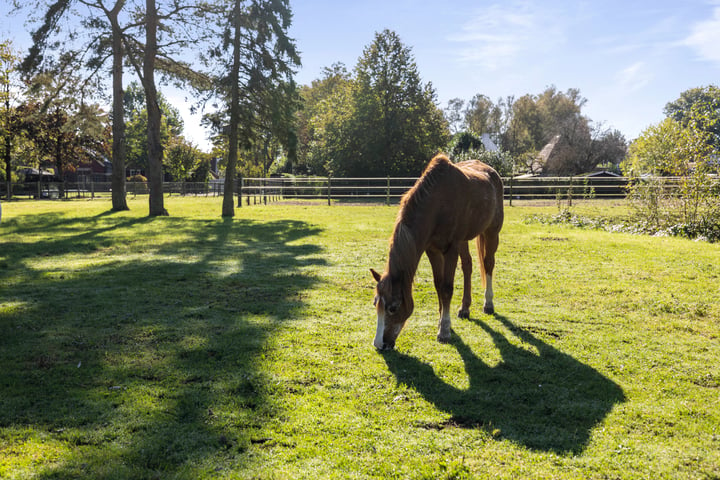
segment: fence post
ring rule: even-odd
[[[513,197],[513,181],[514,177],[511,173],[511,175],[509,179],[509,206],[512,207]]]
[[[570,182],[568,190],[568,207],[572,207],[573,191],[572,193],[573,187],[573,178],[574,177],[570,176]]]
[[[387,178],[386,191],[386,205],[389,206],[390,204],[390,177],[388,174]]]
[[[238,207],[242,207],[242,193],[244,185],[244,181],[242,175],[239,175],[237,180],[238,184]]]
[[[331,194],[332,182],[332,178],[330,174],[327,179],[327,196],[328,206],[331,206]]]

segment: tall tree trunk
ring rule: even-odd
[[[58,198],[64,198],[64,185],[65,179],[64,170],[63,147],[62,134],[60,134],[59,138],[56,139],[55,144],[55,160],[57,175],[60,179],[60,183],[58,187]],[[51,198],[50,191],[50,186],[48,183],[48,198]],[[42,179],[42,173],[40,173],[40,179]],[[38,171],[42,172],[41,167]]]
[[[113,118],[112,133],[113,137],[112,152],[112,210],[117,211],[128,210],[126,195],[126,166],[126,144],[124,110],[124,104],[123,100],[124,92],[122,79],[123,71],[123,54],[122,33],[118,21],[118,16],[125,0],[118,0],[108,15],[112,28],[113,60],[112,76],[113,80]]]
[[[235,172],[238,158],[238,137],[239,111],[239,81],[240,59],[240,30],[241,0],[235,0],[233,12],[234,27],[233,48],[233,62],[231,74],[231,95],[229,136],[228,141],[228,160],[226,170],[224,194],[223,198],[222,217],[234,217]]]
[[[5,97],[4,107],[5,111],[4,113],[6,125],[5,126],[5,130],[3,160],[5,164],[6,180],[6,197],[9,201],[12,197],[11,170],[11,154],[12,144],[11,137],[12,133],[10,103],[10,83],[8,79],[7,83],[3,87],[3,93]]]
[[[157,99],[157,93],[154,76],[157,47],[157,39],[158,15],[155,0],[146,0],[146,44],[143,67],[143,80],[146,99],[146,104],[148,119],[147,131],[148,165],[149,209],[149,216],[167,216],[168,212],[164,207],[162,167],[163,152],[160,135],[161,123],[161,113]]]
[[[5,110],[6,116],[6,135],[4,139],[4,158],[6,177],[6,196],[7,200],[11,200],[12,196],[12,185],[11,174],[12,170],[11,165],[11,156],[12,144],[11,137],[13,128],[11,128],[10,102],[9,89],[9,81],[6,87],[5,86],[6,92]]]
[[[12,197],[12,189],[11,170],[12,172],[11,163],[11,153],[12,145],[9,130],[8,133],[4,140],[4,158],[6,177],[6,199],[9,201]]]

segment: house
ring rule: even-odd
[[[598,170],[600,171],[595,171],[582,176],[588,178],[617,178],[621,177],[621,175],[615,172],[610,171],[606,170]]]
[[[488,133],[483,133],[480,138],[481,141],[485,149],[485,151],[492,152],[497,152],[499,149],[497,145],[493,142]]]
[[[75,174],[76,178],[75,181],[81,183],[104,182],[110,182],[112,173],[112,163],[107,159],[94,159],[81,161],[76,170]]]
[[[559,146],[561,139],[561,135],[556,135],[545,145],[531,164],[531,173],[534,175],[542,175],[543,173],[552,172],[558,155]]]

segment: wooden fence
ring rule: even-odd
[[[276,178],[239,178],[236,190],[239,205],[265,204],[280,200],[323,200],[329,203],[342,202],[383,203],[387,204],[396,203],[417,179],[411,177],[359,178],[307,177],[280,177]],[[504,197],[511,203],[515,200],[544,199],[592,199],[625,198],[630,180],[625,177],[516,177],[504,179]],[[111,193],[111,184],[107,182],[61,183],[36,183],[12,184],[14,197],[47,198],[88,198],[109,197]],[[224,184],[220,182],[199,183],[179,182],[164,182],[163,187],[167,195],[221,196],[224,192]],[[143,195],[148,193],[147,184],[140,182],[126,182],[127,196]],[[662,181],[671,189],[676,188],[679,182],[678,178],[663,177]],[[0,198],[6,199],[6,183],[1,183],[0,188]]]
[[[294,178],[245,178],[240,180],[241,200],[248,204],[266,203],[275,199],[324,199],[330,204],[334,201],[351,203],[356,202],[390,203],[397,202],[404,193],[411,188],[417,179],[409,177],[362,178],[302,177]],[[509,201],[526,199],[587,198],[625,198],[627,191],[628,179],[623,177],[517,177],[504,179],[504,198]]]

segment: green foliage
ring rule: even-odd
[[[165,171],[171,175],[175,181],[187,181],[200,168],[205,156],[204,154],[193,145],[182,137],[176,137],[171,139],[169,144],[166,148],[164,158],[164,163]],[[207,181],[207,171],[205,177],[198,181]]]
[[[323,70],[323,78],[313,81],[311,86],[304,86],[301,90],[304,108],[298,113],[299,148],[297,171],[308,174],[325,175],[331,170],[330,160],[337,157],[346,157],[351,155],[350,148],[342,142],[347,137],[343,133],[344,126],[348,124],[353,113],[352,104],[352,96],[353,80],[343,64],[336,64]]]
[[[127,87],[124,94],[126,131],[126,168],[148,170],[148,148],[147,144],[148,132],[148,119],[143,88],[135,81]],[[158,102],[162,115],[160,133],[161,142],[164,150],[183,142],[180,138],[185,125],[178,109],[168,103],[163,94],[158,92]]]
[[[301,139],[308,146],[303,152],[306,164],[316,173],[330,172],[337,176],[410,176],[419,175],[429,160],[448,141],[447,124],[435,101],[435,93],[431,85],[422,83],[410,49],[403,45],[396,33],[386,30],[376,34],[374,42],[365,49],[354,71],[354,76],[350,76],[340,64],[325,72],[325,77],[304,91],[309,110],[304,118]]]
[[[11,181],[13,173],[13,152],[16,148],[18,135],[14,97],[18,94],[14,92],[14,84],[17,80],[16,72],[19,61],[18,53],[13,50],[12,43],[8,41],[1,41],[0,46],[0,167],[1,180]],[[7,188],[9,199],[11,189]]]
[[[507,152],[499,151],[487,151],[479,137],[469,132],[460,132],[455,134],[447,148],[450,157],[454,162],[458,162],[466,160],[479,160],[493,167],[502,176],[509,176],[513,174],[513,159]]]
[[[628,159],[623,166],[624,172],[632,178],[629,196],[636,206],[638,222],[649,223],[659,230],[698,235],[715,239],[716,226],[720,224],[720,187],[717,176],[720,172],[720,166],[717,161],[718,150],[714,147],[713,134],[708,126],[713,125],[715,120],[705,109],[693,107],[685,113],[684,124],[670,117],[658,124],[648,127],[630,147]],[[675,178],[667,179],[662,176],[671,176]]]
[[[701,130],[708,133],[708,142],[712,144],[716,150],[720,150],[720,88],[714,85],[694,88],[682,92],[678,99],[667,104],[664,110],[665,115],[679,122],[685,127],[690,127],[696,130]]]
[[[497,139],[502,135],[504,124],[506,120],[506,105],[501,98],[497,104],[492,102],[487,96],[478,94],[471,99],[465,113],[465,125],[467,129],[478,134],[488,134]]]
[[[51,69],[33,77],[29,83],[27,93],[28,100],[16,109],[16,126],[33,146],[34,159],[33,164],[40,165],[44,162],[51,162],[59,178],[64,178],[65,174],[74,171],[81,163],[103,158],[108,154],[110,148],[107,113],[97,104],[88,103],[83,100],[76,85],[81,81],[73,70],[74,66],[73,59],[62,57]]]
[[[480,137],[468,131],[462,131],[464,132],[459,132],[453,135],[452,139],[448,146],[449,154],[454,156],[463,154],[472,151],[481,151],[485,149]]]
[[[446,117],[453,122],[454,131],[465,129],[477,135],[488,134],[493,141],[514,159],[514,171],[524,173],[538,173],[538,166],[542,167],[542,174],[564,176],[590,172],[599,163],[617,164],[624,158],[626,151],[626,140],[619,131],[603,128],[602,124],[593,124],[581,111],[586,102],[577,89],[569,89],[565,92],[559,92],[553,85],[538,95],[525,95],[517,99],[513,97],[501,98],[494,102],[482,93],[474,96],[463,109],[464,102],[459,99],[453,99],[446,110]],[[553,150],[552,159],[543,159],[544,163],[539,163],[538,154],[555,137],[560,139]]]

